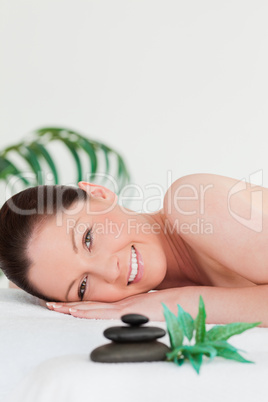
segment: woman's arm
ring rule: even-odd
[[[202,295],[205,305],[207,317],[205,323],[212,324],[225,324],[233,322],[262,322],[261,326],[268,327],[268,285],[261,285],[257,286],[240,288],[232,288],[201,286],[193,286],[178,288],[174,288],[132,296],[114,303],[87,302],[59,303],[51,303],[51,310],[69,314],[79,318],[98,319],[118,319],[123,315],[129,313],[138,313],[146,315],[151,321],[164,321],[163,308],[161,303],[165,303],[172,312],[177,315],[178,311],[177,304],[179,304],[195,318],[198,312],[199,300],[199,296]]]

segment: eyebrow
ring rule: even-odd
[[[76,221],[75,225],[71,228],[71,237],[72,245],[73,249],[76,254],[78,253],[78,249],[76,244],[75,241],[75,229],[80,218]],[[68,301],[68,295],[72,287],[75,282],[75,280],[73,280],[69,286],[66,293],[65,299]]]

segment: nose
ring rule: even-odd
[[[118,258],[117,256],[113,255],[114,256],[104,257],[99,257],[94,264],[92,268],[90,268],[90,272],[100,278],[104,281],[110,284],[111,284],[115,283],[120,275],[120,270]]]

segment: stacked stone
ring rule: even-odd
[[[121,320],[130,326],[118,326],[107,328],[103,333],[106,338],[113,342],[99,347],[93,350],[90,355],[91,360],[97,362],[109,363],[126,362],[162,361],[166,359],[166,353],[171,350],[163,343],[156,341],[156,339],[163,337],[167,332],[161,328],[149,326],[146,327],[141,325],[148,323],[149,319],[143,315],[135,314],[128,314],[121,317]]]

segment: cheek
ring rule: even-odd
[[[163,248],[161,244],[158,240],[152,239],[148,244],[140,246],[140,250],[144,260],[144,274],[146,279],[147,279],[155,286],[161,282],[164,278],[166,274],[167,270],[167,260],[166,255]]]
[[[108,217],[110,218],[106,218],[94,223],[93,234],[95,233],[96,237],[100,240],[101,239],[102,244],[105,243],[109,248],[115,241],[118,247],[125,245],[129,242],[129,243],[133,242],[133,238],[132,233],[129,229],[129,226],[127,222],[119,218],[118,215],[112,215]]]
[[[89,298],[90,296],[90,301],[103,302],[115,302],[123,299],[127,297],[128,296],[127,291],[127,289],[123,290],[122,289],[118,289],[114,286],[107,284],[101,283],[98,281],[94,281],[94,284],[92,281],[92,288],[90,289]]]

